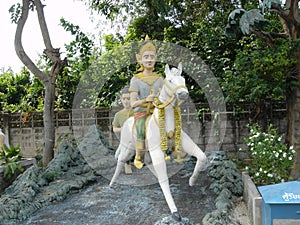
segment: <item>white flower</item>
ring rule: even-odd
[[[258,172],[254,175],[258,177],[259,176],[259,172]]]
[[[285,152],[284,154],[283,152],[283,156],[285,159],[287,154]]]
[[[259,171],[262,172],[262,168],[260,168]]]
[[[279,137],[278,140],[280,143],[282,139],[282,137]]]
[[[272,178],[273,176],[273,174],[269,174],[271,173],[267,174],[267,176]]]
[[[291,156],[287,158],[289,159],[287,160],[290,160],[291,162],[292,158]]]
[[[277,151],[275,154],[276,159],[277,158],[279,157],[279,153]]]

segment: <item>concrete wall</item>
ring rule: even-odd
[[[247,124],[253,121],[253,116],[251,111],[243,110],[236,112],[234,110],[223,112],[219,115],[213,114],[207,110],[204,110],[200,113],[196,113],[195,105],[184,105],[181,110],[182,114],[182,124],[183,128],[198,145],[205,151],[213,151],[221,149],[225,151],[229,154],[236,154],[239,148],[244,147],[244,139],[248,134]],[[111,126],[114,114],[120,109],[118,107],[111,110],[107,109],[95,109],[64,111],[60,111],[55,113],[56,148],[60,144],[62,140],[71,140],[74,136],[79,140],[85,135],[91,125],[96,125],[100,127],[106,139],[110,145],[117,147],[119,140],[112,131]],[[44,139],[43,117],[41,113],[29,113],[21,114],[2,114],[0,122],[5,134],[8,135],[10,144],[14,146],[20,146],[24,157],[33,157],[37,154],[41,154],[43,149]],[[271,108],[273,109],[262,122],[273,123],[278,129],[278,133],[285,133],[286,129],[286,109]],[[199,108],[209,109],[209,105],[203,105]],[[221,140],[220,134],[225,134],[223,140]]]

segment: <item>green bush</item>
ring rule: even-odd
[[[14,175],[16,174],[17,170],[23,173],[24,169],[19,163],[19,162],[22,158],[20,150],[20,147],[16,147],[10,146],[12,147],[7,147],[5,144],[3,147],[3,151],[0,152],[0,159],[4,160],[2,161],[4,162],[0,162],[0,166],[3,165],[5,166],[4,175],[4,179],[9,179]]]
[[[265,185],[283,182],[288,181],[290,177],[290,169],[292,168],[294,159],[295,151],[292,146],[288,147],[288,145],[283,142],[283,137],[277,134],[276,129],[270,124],[267,132],[262,132],[261,128],[256,124],[252,126],[248,126],[250,130],[249,138],[245,138],[245,143],[248,148],[248,156],[250,160],[249,164],[244,168],[249,174],[253,181],[257,185]]]

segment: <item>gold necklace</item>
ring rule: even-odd
[[[166,103],[162,103],[158,98],[155,98],[153,103],[154,105],[158,110],[158,124],[160,135],[160,146],[162,150],[166,152],[168,149],[167,138],[167,134],[165,128],[165,107],[169,105],[173,100],[174,98],[174,94]],[[181,154],[182,150],[181,135],[182,126],[181,115],[180,107],[175,105],[174,110],[175,130],[175,147],[174,152],[175,150],[176,157],[175,161],[180,162],[182,162]],[[168,138],[173,138],[173,135],[168,135]]]

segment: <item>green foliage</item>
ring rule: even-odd
[[[112,49],[106,52],[103,52],[102,55],[93,59],[93,62],[85,74],[82,75],[81,79],[80,88],[78,89],[79,93],[76,94],[83,98],[80,101],[80,107],[86,108],[87,107],[109,107],[115,100],[117,96],[124,86],[128,84],[131,77],[136,71],[136,63],[132,65],[132,62],[135,62],[135,52],[137,52],[137,46],[133,46],[126,44],[122,45],[122,47],[118,47],[117,43],[114,44],[110,43],[110,45]]]
[[[65,68],[57,78],[56,93],[56,109],[71,109],[72,107],[74,95],[76,91],[78,84],[83,73],[85,73],[91,64],[91,59],[93,58],[93,54],[97,54],[97,52],[93,52],[94,50],[94,43],[85,33],[81,31],[80,27],[68,22],[62,18],[60,21],[64,29],[69,32],[74,36],[74,40],[69,43],[65,45],[67,51],[68,67]]]
[[[94,45],[93,41],[83,32],[80,29],[80,27],[73,24],[69,22],[62,18],[61,17],[60,21],[63,28],[70,33],[75,36],[75,39],[65,46],[67,50],[67,57],[70,64],[72,60],[81,59],[76,62],[81,64],[81,70],[84,71],[88,68],[90,64],[90,60],[92,53],[92,52]]]
[[[62,18],[61,17],[60,23],[66,31],[71,33],[75,38],[69,44],[65,44],[67,60],[68,66],[63,68],[63,69],[57,77],[56,80],[55,106],[55,110],[72,109],[73,100],[78,84],[82,75],[89,67],[94,56],[98,54],[94,49],[94,43],[85,33],[81,31],[80,27],[69,22]],[[39,110],[43,104],[43,95],[38,95],[42,98],[35,96],[38,94],[35,92],[31,92],[28,100],[31,100],[31,105],[36,106],[36,108],[31,110],[34,111]],[[51,63],[44,53],[41,57],[39,62],[39,66],[45,73],[49,73],[51,68]],[[37,98],[30,98],[35,97]]]
[[[122,46],[137,40],[142,40],[147,33],[150,38],[167,42],[175,43],[188,48],[197,54],[206,63],[217,78],[225,93],[228,101],[260,101],[265,98],[284,99],[286,82],[279,79],[286,79],[287,70],[294,64],[290,58],[292,45],[282,41],[277,42],[271,50],[250,36],[239,42],[226,35],[224,28],[228,22],[226,15],[232,22],[232,26],[240,27],[240,18],[245,15],[244,26],[246,31],[252,29],[259,29],[266,24],[258,21],[264,21],[257,9],[261,6],[257,0],[211,1],[181,1],[177,0],[151,1],[116,0],[108,1],[90,0],[85,3],[91,8],[104,15],[111,20],[120,24],[130,18],[131,22],[127,30],[126,37],[122,37],[119,33],[114,35],[108,34],[103,36],[105,49],[96,49],[92,40],[77,26],[61,18],[61,25],[74,36],[74,40],[66,45],[68,65],[57,78],[55,109],[68,109],[72,108],[73,99],[80,80],[90,75],[97,89],[86,91],[83,95],[89,97],[83,101],[85,105],[102,106],[110,106],[123,86],[128,83],[132,74],[136,73],[137,67],[133,59],[138,48],[131,49],[129,64],[121,66],[118,61],[123,62],[124,55],[119,55],[115,49]],[[42,109],[43,101],[43,87],[36,80],[30,80],[30,84],[35,87],[27,89],[29,93],[21,95],[21,104],[6,104],[7,95],[0,92],[0,104],[11,111],[25,111]],[[193,100],[199,102],[207,101],[204,92],[191,77],[186,77],[187,85],[190,90],[190,94]],[[271,25],[264,27],[273,32],[282,32],[282,27],[274,13],[269,12],[264,15]],[[40,65],[46,73],[50,68],[49,62],[41,56],[44,65]],[[279,2],[275,0],[263,1],[263,7],[267,8],[272,4]],[[157,71],[161,72],[163,65],[157,63]],[[16,16],[18,8],[16,4],[12,10]],[[240,38],[243,32],[239,30],[236,37]],[[237,6],[248,10],[239,9],[232,12]],[[102,68],[101,75],[95,75],[100,71],[97,67]],[[279,46],[279,50],[274,50]],[[24,107],[20,108],[23,103]]]
[[[3,151],[0,151],[0,161],[2,158],[3,162],[0,165],[5,165],[4,176],[5,179],[9,179],[14,175],[16,174],[17,170],[21,172],[25,171],[24,170],[24,168],[18,163],[22,158],[20,151],[20,147],[15,147],[11,146],[9,147],[5,145],[3,147]]]
[[[5,72],[0,75],[0,111],[8,111],[15,112],[22,111],[26,110],[26,96],[30,88],[31,88],[32,80],[30,76],[29,71],[25,69],[23,69],[20,74],[15,74],[11,72]]]
[[[13,23],[17,23],[21,16],[22,8],[21,4],[19,3],[15,3],[17,4],[14,4],[10,7],[9,12],[11,15],[11,22]],[[34,3],[35,2],[31,1],[29,3],[29,10],[34,11]]]
[[[273,48],[268,48],[264,43],[259,40],[254,40],[250,38],[244,38],[241,42],[243,49],[238,51],[233,67],[230,69],[226,70],[226,82],[223,83],[223,89],[227,97],[227,101],[233,102],[238,101],[252,101],[257,102],[263,99],[272,99],[276,100],[285,99],[286,87],[286,80],[288,72],[296,63],[295,59],[291,56],[294,51],[294,44],[290,41],[281,39],[276,41]]]
[[[102,14],[103,14],[108,18],[112,20],[120,13],[121,8],[124,8],[125,6],[127,13],[131,5],[132,7],[133,1],[129,1],[128,4],[125,4],[125,1],[112,1],[106,0],[102,1],[98,0],[92,0],[88,3],[90,7],[91,8],[97,11]]]
[[[21,15],[21,13],[22,7],[20,3],[19,3],[12,5],[9,10],[9,12],[11,15],[11,22],[13,23],[17,23]]]
[[[270,124],[267,132],[262,132],[261,128],[256,124],[249,127],[250,131],[249,136],[250,137],[245,139],[245,143],[248,147],[247,151],[249,155],[250,163],[245,168],[256,185],[265,185],[283,182],[289,180],[289,172],[292,167],[295,154],[292,146],[289,148],[287,144],[283,143],[283,137],[277,134],[276,129]],[[240,151],[246,151],[241,149],[240,149]]]
[[[42,82],[38,78],[34,77],[31,79],[31,83],[26,93],[27,94],[22,97],[21,107],[21,111],[26,112],[36,111],[40,111],[40,112],[44,110],[44,86]]]

